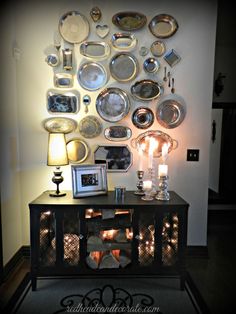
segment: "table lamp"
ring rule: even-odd
[[[66,145],[65,134],[61,133],[49,133],[48,148],[47,161],[47,165],[50,166],[56,166],[56,170],[54,171],[54,175],[51,181],[57,185],[57,187],[56,191],[50,193],[49,195],[53,197],[59,197],[64,196],[67,194],[63,192],[60,192],[59,188],[59,184],[65,179],[61,176],[62,172],[60,169],[60,166],[66,165],[69,163],[68,160]]]

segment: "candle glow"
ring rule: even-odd
[[[151,137],[149,139],[149,163],[148,168],[152,168],[153,166],[153,156],[154,152],[158,147],[158,141],[155,140],[155,138]]]

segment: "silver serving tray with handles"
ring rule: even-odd
[[[146,79],[143,80],[135,82],[135,84],[131,86],[131,93],[136,99],[144,101],[150,101],[157,98],[163,94],[163,86],[157,82],[152,80]]]
[[[119,82],[127,82],[132,80],[137,76],[139,68],[138,62],[136,58],[132,55],[128,53],[124,52],[120,53],[119,53],[112,57],[112,58],[109,65],[111,76]]]
[[[136,46],[138,41],[134,34],[128,33],[116,33],[112,35],[111,42],[113,47],[118,50],[127,51],[133,50]]]
[[[69,118],[61,117],[52,117],[54,118],[49,118],[44,121],[43,124],[44,127],[46,131],[47,131],[50,133],[63,133],[65,134],[73,132],[77,127],[77,122],[74,120]]]
[[[170,16],[172,15],[164,14],[160,14],[153,17],[148,26],[150,31],[155,37],[160,38],[168,38],[172,36],[177,32],[178,28],[178,24],[174,17]]]
[[[120,141],[124,141],[129,139],[132,135],[132,133],[131,129],[125,126],[121,126],[117,125],[118,126],[111,126],[107,128],[104,130],[104,134],[105,138],[111,141],[116,141],[116,142]]]
[[[80,54],[86,57],[87,58],[101,60],[107,58],[110,54],[110,47],[108,43],[101,41],[89,41],[82,43],[80,46]]]
[[[104,86],[106,84],[107,80],[107,73],[105,69],[100,63],[92,62],[88,62],[83,64],[79,67],[77,76],[79,84],[85,89],[88,90],[92,91],[97,90]]]
[[[97,97],[96,102],[96,109],[101,118],[109,122],[117,122],[123,119],[128,113],[130,109],[130,102],[128,96],[125,91],[121,90],[123,89],[115,88],[111,87],[111,88],[104,89]]]
[[[138,107],[133,113],[132,117],[132,121],[135,126],[140,129],[146,129],[150,127],[153,124],[154,120],[154,115],[151,109],[144,107]]]
[[[112,17],[112,21],[114,25],[118,27],[120,29],[126,31],[134,31],[140,29],[146,25],[147,20],[146,16],[141,13],[129,11],[123,11],[125,12],[120,12],[116,14]]]

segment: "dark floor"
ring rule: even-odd
[[[235,313],[235,301],[236,291],[235,287],[236,275],[236,220],[236,212],[228,212],[217,211],[209,217],[208,238],[208,258],[200,257],[201,258],[192,257],[187,259],[187,269],[206,303],[211,313],[214,314],[222,313],[226,314]],[[9,280],[0,287],[0,296],[1,308],[8,301],[29,269],[29,262],[26,260],[12,276]]]

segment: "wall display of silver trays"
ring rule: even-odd
[[[145,60],[143,64],[143,69],[144,67],[145,72],[150,73],[154,73],[158,71],[160,67],[160,64],[158,60],[152,57],[150,57]]]
[[[112,35],[111,42],[113,47],[118,50],[128,51],[133,50],[136,46],[138,41],[134,34],[128,33],[116,33]]]
[[[83,118],[79,123],[79,131],[82,136],[86,138],[92,138],[96,137],[101,134],[102,129],[102,125],[98,118],[96,116],[90,115],[88,116]]]
[[[107,80],[107,73],[105,69],[101,64],[94,62],[89,62],[83,64],[79,67],[77,76],[79,84],[85,89],[88,90],[92,91],[97,90],[104,86],[106,84]]]
[[[89,149],[88,146],[85,141],[82,140],[78,138],[75,138],[68,141],[66,147],[67,145],[67,148],[68,158],[71,163],[80,163],[84,162],[87,158],[89,153]]]
[[[55,73],[54,76],[54,85],[59,88],[69,88],[73,87],[73,76],[71,74],[67,73]]]
[[[98,147],[94,152],[94,160],[95,164],[106,164],[107,170],[109,172],[126,172],[131,167],[132,163],[132,154],[127,145],[112,146],[108,145],[103,145],[105,146],[98,146]]]
[[[151,130],[140,134],[138,137],[131,140],[131,145],[133,148],[144,147],[144,153],[148,155],[150,142],[148,138],[153,137],[159,143],[158,147],[155,150],[153,156],[156,157],[160,157],[162,154],[162,147],[165,142],[168,146],[168,153],[177,148],[178,144],[178,142],[174,139],[173,139],[167,134],[159,130]],[[141,145],[144,144],[146,145]]]
[[[180,57],[174,49],[171,50],[165,53],[164,57],[163,57],[166,62],[172,67],[178,63],[181,59]]]
[[[139,67],[137,59],[132,55],[128,53],[122,52],[124,53],[119,53],[112,57],[112,58],[109,65],[111,76],[119,82],[127,82],[132,80],[137,76],[139,69]]]
[[[106,42],[100,41],[89,41],[82,43],[80,46],[80,54],[86,57],[91,59],[95,59],[99,60],[106,59],[110,54],[110,46]]]
[[[61,117],[53,117],[55,118],[50,118],[46,119],[43,123],[43,125],[46,131],[47,131],[50,133],[63,133],[65,134],[70,133],[76,130],[77,126],[77,122],[74,120],[69,118]]]
[[[183,121],[185,117],[186,113],[186,110],[184,105],[178,101],[174,99],[167,99],[165,100],[159,104],[156,112],[157,122],[164,127],[169,129],[178,127]]]
[[[118,88],[107,88],[102,91],[97,97],[96,102],[96,109],[101,118],[109,122],[117,122],[123,119],[128,113],[130,109],[130,102],[128,96],[125,91],[122,90]]]
[[[60,18],[59,25],[59,31],[63,39],[68,42],[73,44],[82,42],[83,41],[88,37],[90,29],[89,28],[89,23],[86,17],[78,12],[79,11],[71,11],[66,13]]]
[[[150,31],[155,37],[160,38],[166,38],[170,37],[174,35],[178,29],[178,24],[174,17],[170,16],[172,15],[164,14],[159,14],[161,15],[156,15],[150,22],[148,26]]]
[[[150,50],[153,55],[153,56],[160,57],[164,54],[166,50],[165,43],[162,41],[158,40],[158,41],[153,42],[150,48]]]
[[[60,91],[51,89],[47,91],[47,109],[49,113],[77,113],[79,110],[79,99],[80,95],[78,91],[77,90],[65,91]]]
[[[104,134],[105,138],[111,141],[124,141],[129,139],[132,135],[132,131],[129,127],[117,125],[115,126],[111,126],[107,128],[104,130]]]
[[[144,80],[143,80],[135,82],[135,84],[131,86],[131,93],[136,99],[144,101],[150,101],[157,98],[161,95],[163,94],[163,86],[161,85],[157,82],[152,80],[146,79]]]
[[[146,16],[140,13],[136,12],[130,12],[126,11],[128,12],[120,12],[116,14],[112,17],[112,21],[114,25],[118,27],[120,29],[126,31],[134,31],[143,28],[147,21],[147,20]]]
[[[133,113],[132,117],[132,121],[135,126],[140,129],[146,129],[150,127],[153,124],[154,120],[154,115],[151,109],[150,109],[146,107],[138,107]]]

